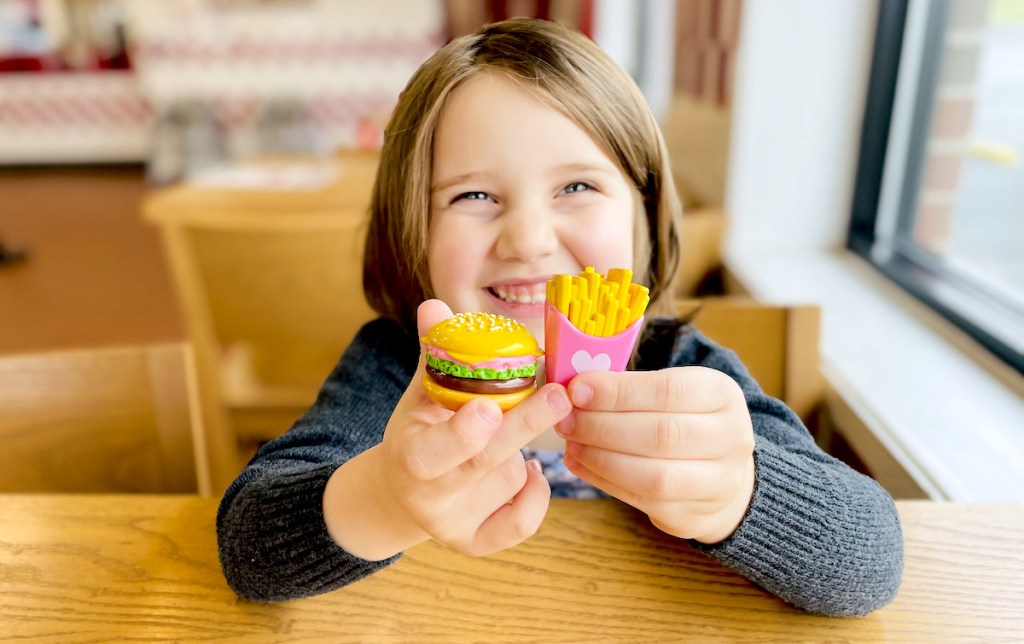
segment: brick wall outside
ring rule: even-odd
[[[677,0],[676,21],[676,45],[675,90],[699,101],[711,103],[722,108],[729,108],[732,98],[732,85],[739,34],[739,19],[743,0]]]
[[[954,211],[964,163],[969,150],[971,127],[974,114],[977,74],[989,6],[988,0],[953,0],[948,27],[943,42],[943,53],[929,140],[926,148],[921,187],[913,234],[914,242],[941,256],[948,249]]]

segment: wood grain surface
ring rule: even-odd
[[[189,392],[191,351],[183,342],[145,345],[90,348],[0,356],[0,493],[23,492],[130,493],[197,492],[192,411],[194,395]]]
[[[430,542],[410,550],[397,564],[379,574],[327,595],[274,605],[260,605],[238,599],[225,584],[217,562],[214,523],[216,500],[188,496],[2,495],[0,505],[0,638],[69,642],[106,642],[125,637],[141,641],[580,642],[627,641],[1024,641],[1024,557],[1019,544],[1024,532],[1024,507],[901,502],[907,553],[906,580],[893,604],[864,618],[824,618],[794,609],[688,547],[663,536],[636,512],[613,501],[555,501],[539,533],[517,548],[487,558],[469,559]]]

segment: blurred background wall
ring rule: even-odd
[[[9,311],[1,322],[0,351],[111,343],[118,338],[166,340],[182,334],[155,233],[141,221],[138,207],[148,190],[182,181],[198,181],[235,161],[263,154],[294,153],[325,157],[346,149],[376,149],[396,97],[415,68],[440,45],[489,21],[523,15],[562,21],[593,37],[637,79],[663,123],[678,185],[688,208],[683,294],[717,288],[725,219],[721,211],[728,154],[732,86],[738,42],[741,0],[647,0],[627,3],[610,0],[381,1],[279,0],[0,0],[0,257],[22,267],[0,272],[0,295]]]

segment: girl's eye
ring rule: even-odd
[[[463,199],[474,200],[486,200],[490,197],[487,193],[483,192],[467,192],[459,195],[455,197],[452,202],[453,203]]]
[[[584,182],[573,182],[564,188],[563,192],[568,193],[573,193],[586,191],[592,189],[592,186]]]

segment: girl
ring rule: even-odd
[[[552,274],[630,266],[652,292],[649,319],[671,312],[671,278],[678,262],[678,203],[661,134],[635,83],[591,41],[552,22],[512,19],[451,43],[426,62],[409,82],[388,125],[371,209],[364,268],[364,291],[381,318],[364,326],[324,385],[316,403],[287,434],[263,447],[226,493],[217,518],[220,555],[226,578],[239,595],[268,602],[333,590],[381,569],[408,547],[432,538],[466,554],[483,555],[514,546],[533,534],[543,519],[552,492],[542,467],[521,451],[564,442],[564,464],[577,483],[557,493],[579,496],[596,489],[643,510],[660,530],[683,539],[772,592],[805,609],[828,614],[864,614],[892,600],[902,572],[902,539],[894,504],[878,485],[820,451],[798,418],[780,402],[764,395],[732,353],[715,346],[690,327],[662,318],[647,324],[630,372],[580,374],[565,388],[552,382],[504,414],[490,401],[475,400],[453,414],[428,399],[422,388],[418,337],[454,311],[489,311],[520,319],[542,340],[544,284]]]

